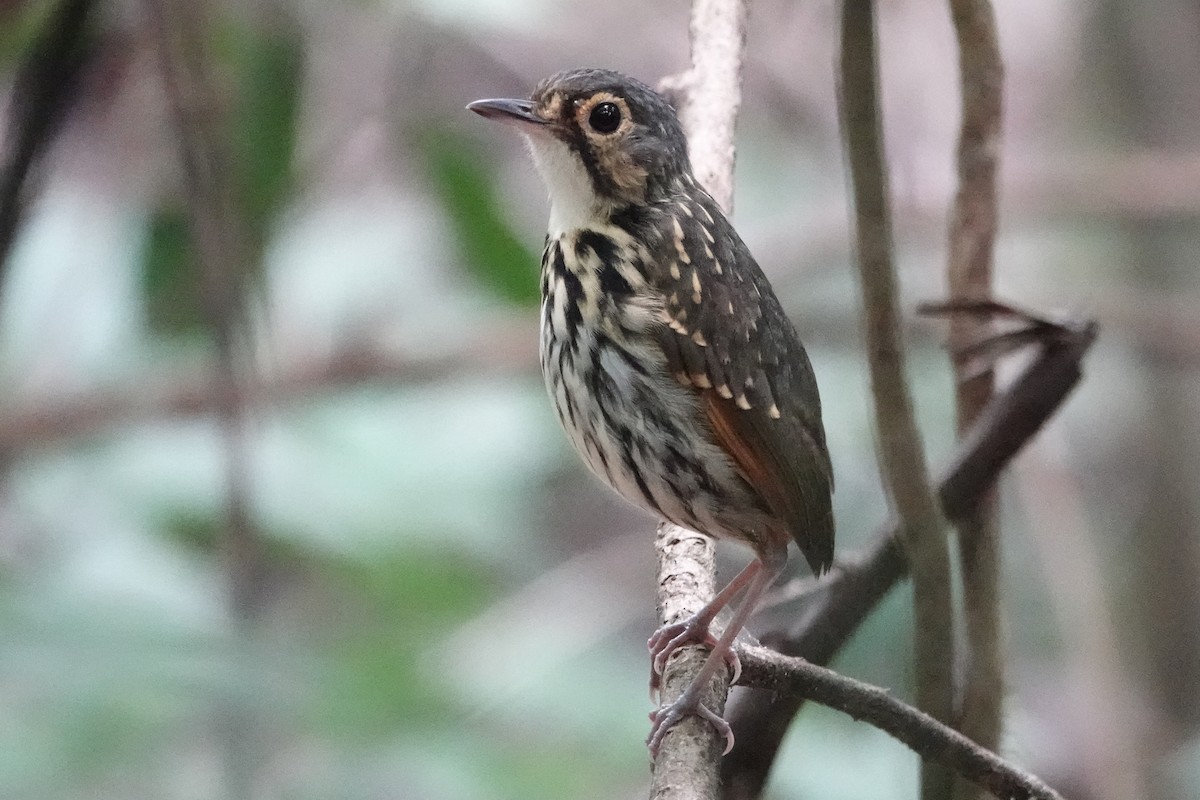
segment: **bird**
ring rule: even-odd
[[[815,372],[797,333],[764,274],[723,211],[692,173],[685,132],[671,103],[644,83],[608,69],[584,68],[560,72],[538,83],[528,99],[485,99],[470,103],[466,109],[519,130],[549,193],[550,211],[540,270],[540,363],[550,400],[570,442],[591,471],[626,500],[663,520],[709,536],[749,545],[755,558],[692,618],[658,629],[650,639],[652,691],[674,650],[686,644],[708,644],[712,649],[700,672],[676,700],[655,710],[647,743],[654,758],[671,728],[690,714],[706,719],[725,737],[727,754],[734,742],[730,725],[700,701],[711,678],[727,664],[740,671],[733,642],[787,562],[793,540],[816,576],[830,569],[834,553],[833,478]],[[718,638],[710,629],[716,616],[741,593],[742,599]]]

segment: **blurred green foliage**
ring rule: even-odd
[[[0,64],[9,67],[15,66],[26,54],[34,39],[40,35],[45,28],[46,21],[54,10],[58,0],[30,0],[26,2],[0,3]]]
[[[525,246],[512,229],[503,202],[504,192],[473,141],[452,130],[440,130],[421,137],[422,160],[428,171],[431,187],[441,203],[462,254],[462,262],[482,284],[510,302],[524,306],[535,306],[539,300],[538,277],[539,258]]]
[[[160,209],[152,213],[149,220],[141,273],[143,280],[142,293],[148,322],[152,331],[172,334],[195,333],[203,331],[204,319],[202,311],[201,282],[194,263],[188,218],[180,207]]]
[[[289,26],[270,28],[250,27],[225,19],[214,36],[214,51],[230,91],[228,112],[222,120],[231,151],[233,174],[226,177],[231,186],[236,206],[236,218],[246,239],[248,263],[241,265],[248,273],[235,276],[244,289],[261,282],[263,249],[282,209],[291,198],[294,181],[293,166],[304,59],[301,35]],[[142,267],[144,303],[152,332],[175,335],[201,332],[205,324],[203,289],[205,280],[198,273],[188,217],[173,198],[151,213]]]
[[[239,174],[237,185],[241,196],[241,206],[258,254],[273,222],[291,196],[293,185],[293,166],[304,58],[300,34],[286,26],[262,30],[234,26],[226,29],[225,37],[236,93],[230,116],[230,127],[235,159]]]

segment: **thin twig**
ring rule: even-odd
[[[954,651],[950,564],[943,523],[930,482],[907,382],[894,263],[886,167],[877,94],[876,36],[873,3],[869,0],[843,1],[841,66],[843,125],[853,190],[858,267],[862,289],[867,348],[883,479],[901,522],[914,582],[914,657],[918,706],[939,720],[948,721],[952,717],[954,691],[952,670]],[[925,763],[922,768],[922,799],[941,800],[951,795],[950,773]]]
[[[1001,135],[1003,70],[991,0],[949,0],[959,51],[962,116],[957,156],[958,188],[950,223],[947,274],[951,300],[962,298],[985,299],[991,296],[993,243],[997,226],[997,169]],[[999,594],[999,524],[994,493],[990,493],[970,512],[954,520],[958,536],[967,654],[958,727],[967,737],[993,752],[1000,747],[1004,679]],[[967,433],[994,394],[994,371],[972,371],[968,363],[955,361],[957,430],[960,437]],[[981,338],[988,325],[972,314],[957,314],[950,319],[949,342],[951,351],[959,351]],[[976,798],[978,790],[960,779],[954,788],[957,800]]]
[[[897,699],[881,688],[844,676],[800,658],[788,657],[763,647],[744,646],[739,648],[743,671],[740,683],[774,692],[790,692],[845,713],[888,733],[909,747],[926,761],[939,763],[999,798],[1029,798],[1033,800],[1063,800],[1060,795],[1036,777],[1019,769],[945,724]]]
[[[969,512],[990,489],[1011,460],[1057,410],[1082,378],[1082,361],[1095,339],[1097,325],[1089,321],[1056,324],[1041,319],[1039,352],[1006,389],[993,399],[968,436],[962,438],[955,456],[941,474],[938,484],[943,511],[952,519]],[[792,629],[763,637],[763,644],[821,665],[829,662],[885,595],[909,572],[900,541],[900,524],[894,519],[886,521],[863,554],[852,561],[841,561],[804,602]],[[724,800],[749,800],[760,796],[784,735],[804,701],[802,697],[764,692],[745,693],[732,707],[729,717],[739,745],[721,762]]]

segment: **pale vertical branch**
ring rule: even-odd
[[[691,66],[684,75],[664,80],[660,87],[673,95],[689,144],[689,154],[696,177],[728,214],[732,209],[735,154],[734,134],[740,103],[747,9],[746,0],[694,0],[690,24]],[[719,791],[719,768],[724,741],[710,724],[697,718],[688,718],[664,740],[655,761],[650,796],[653,800],[715,800]],[[661,526],[656,544],[659,561],[658,603],[661,624],[677,622],[699,610],[713,596],[715,580],[712,543],[707,538],[668,524]],[[671,659],[663,677],[662,701],[669,702],[678,697],[702,668],[707,654],[703,648],[691,647]],[[709,708],[722,714],[731,676],[727,670],[717,676],[703,702]]]
[[[726,741],[708,721],[690,715],[680,722],[665,739],[654,762],[650,800],[712,800],[718,796],[720,760]],[[710,538],[670,523],[660,523],[655,545],[659,562],[657,589],[660,624],[671,624],[683,621],[698,612],[715,592],[714,546]],[[661,693],[664,702],[674,701],[685,691],[707,660],[708,649],[698,646],[687,646],[672,658],[664,672]],[[730,673],[726,670],[715,676],[702,700],[704,705],[719,714],[723,712],[729,689]]]
[[[883,480],[901,523],[914,583],[914,648],[917,704],[924,711],[944,723],[951,718],[953,706],[953,634],[949,554],[941,515],[930,481],[907,382],[901,328],[881,119],[877,96],[878,80],[874,8],[871,0],[844,0],[842,12],[841,95],[844,134],[853,190],[858,267],[863,296],[865,332]],[[922,770],[922,798],[931,800],[950,797],[953,775],[943,768],[926,762]]]
[[[740,108],[748,3],[744,0],[694,0],[690,22],[691,68],[682,75],[664,80],[663,88],[678,99],[678,113],[688,138],[689,155],[696,178],[728,214],[733,206],[736,119]]]
[[[962,114],[957,156],[958,187],[949,228],[948,282],[950,299],[982,299],[991,297],[993,244],[997,225],[997,166],[1001,139],[1003,68],[991,0],[949,0],[958,45]],[[1001,740],[1004,681],[999,595],[999,529],[994,492],[966,516],[954,520],[959,539],[967,654],[962,701],[959,716],[961,732],[985,748],[997,750]],[[960,438],[969,430],[994,394],[994,374],[990,369],[972,375],[968,362],[955,362],[957,429]],[[986,335],[987,323],[977,315],[959,314],[950,318],[949,348],[956,353]],[[964,800],[980,795],[978,788],[960,779],[956,782],[955,797]]]

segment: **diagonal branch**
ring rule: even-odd
[[[1060,795],[1036,777],[1019,769],[943,723],[892,696],[885,690],[842,675],[799,658],[785,656],[763,647],[743,647],[738,650],[743,664],[742,684],[775,691],[793,693],[840,711],[883,730],[914,750],[924,761],[939,763],[976,785],[1003,799],[1024,798],[1031,800],[1063,800]]]
[[[1018,452],[1054,414],[1081,379],[1083,359],[1096,338],[1097,328],[1093,321],[1058,323],[1031,318],[1039,345],[1037,355],[1001,394],[995,397],[960,443],[957,453],[938,479],[938,496],[947,518],[956,519],[974,509]],[[855,560],[841,563],[807,597],[792,629],[763,638],[763,643],[789,655],[799,656],[817,664],[828,664],[884,596],[909,572],[899,539],[900,527],[894,518],[884,523],[871,546]],[[722,761],[723,797],[727,800],[747,800],[760,796],[785,733],[804,702],[804,697],[755,691],[742,696],[729,715],[739,746]]]
[[[868,357],[883,480],[899,518],[914,580],[914,659],[917,706],[943,722],[952,718],[954,692],[952,669],[954,650],[950,563],[943,522],[928,477],[926,463],[907,382],[895,267],[892,255],[891,219],[877,89],[878,78],[873,0],[843,0],[841,65],[843,126],[853,191],[858,266],[862,293]],[[939,800],[950,797],[950,773],[926,763],[922,765],[922,799]]]

